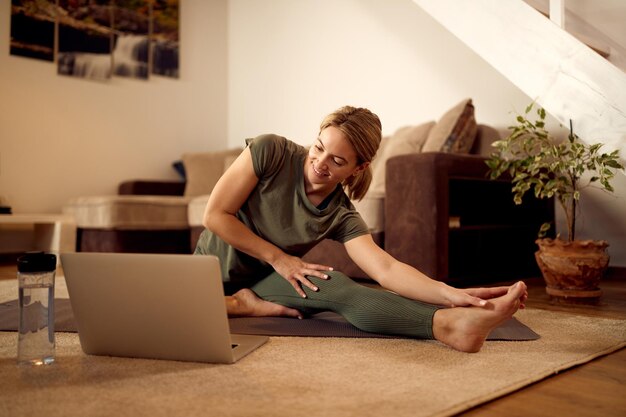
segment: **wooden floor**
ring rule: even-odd
[[[523,389],[460,414],[464,416],[513,417],[543,416],[547,417],[566,416],[570,417],[585,416],[620,417],[626,416],[626,348],[612,354],[597,359],[531,385]],[[577,314],[626,320],[626,270],[622,268],[609,274],[602,282],[603,295],[599,305],[594,306],[568,305],[556,305],[551,303],[545,292],[543,280],[539,279],[525,280],[529,287],[527,307],[557,311],[563,311]],[[0,279],[16,279],[16,267],[13,263],[0,260]]]
[[[521,390],[475,408],[459,415],[475,417],[523,417],[550,417],[563,416],[574,417],[581,416],[620,417],[626,416],[626,348],[617,352],[597,359],[526,387]],[[542,279],[525,280],[529,287],[528,307],[556,311],[562,311],[576,314],[626,320],[626,273],[623,268],[613,272],[601,282],[603,295],[598,306],[567,305],[556,305],[551,303],[546,293]]]

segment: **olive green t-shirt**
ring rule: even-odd
[[[318,243],[327,238],[344,243],[356,237],[369,233],[368,228],[339,184],[336,189],[325,201],[322,208],[318,208],[310,202],[305,192],[303,173],[307,149],[280,136],[267,134],[246,141],[251,151],[253,167],[259,182],[235,216],[258,236],[272,243],[290,255],[301,257]],[[216,235],[206,230],[198,243],[196,253],[216,255],[220,259],[224,281],[258,281],[274,271],[270,265],[233,248]]]

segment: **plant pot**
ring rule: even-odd
[[[545,238],[536,240],[539,250],[535,253],[535,257],[547,285],[546,290],[552,301],[570,303],[597,304],[601,294],[599,283],[608,266],[609,258],[607,251],[608,242],[600,240],[576,240],[572,242],[567,242],[560,239]]]

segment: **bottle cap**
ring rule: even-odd
[[[51,272],[56,270],[56,255],[52,254],[47,254],[43,252],[28,252],[17,259],[18,272]]]

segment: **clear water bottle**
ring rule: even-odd
[[[19,304],[18,349],[17,359],[19,364],[38,365],[47,365],[53,363],[55,358],[54,311],[54,290],[56,266],[56,255],[40,252],[31,252],[19,257],[17,262],[18,266]]]

